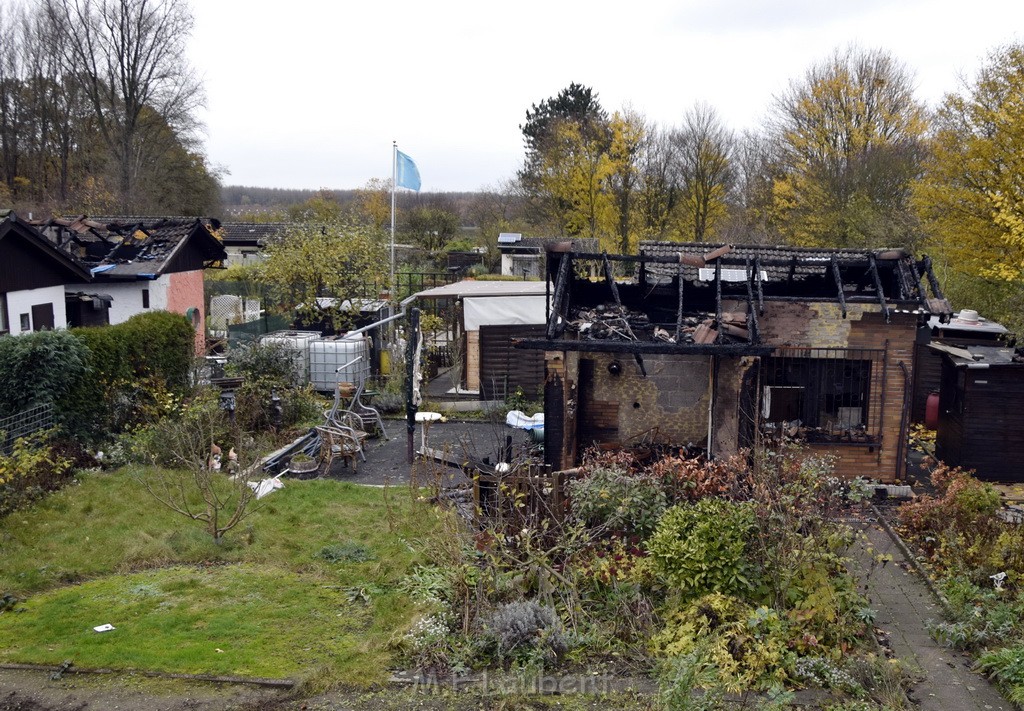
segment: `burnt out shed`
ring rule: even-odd
[[[1011,348],[992,346],[973,346],[956,347],[939,344],[930,347],[943,355],[936,456],[947,464],[975,470],[979,478],[992,481],[1024,482],[1024,409],[1015,404],[1024,401],[1024,354]]]
[[[550,466],[573,467],[586,447],[614,448],[639,443],[702,449],[712,456],[729,455],[766,439],[784,436],[802,440],[810,449],[835,456],[839,473],[891,481],[903,477],[915,337],[919,323],[936,313],[949,315],[950,310],[926,260],[918,261],[902,250],[868,251],[646,242],[638,256],[549,251],[546,338],[519,341],[519,348],[545,351],[545,455]],[[595,263],[602,279],[589,278],[586,262]]]

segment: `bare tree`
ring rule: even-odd
[[[220,543],[224,535],[257,509],[253,504],[257,495],[249,483],[256,469],[251,465],[255,459],[248,451],[238,452],[238,460],[230,460],[226,453],[218,466],[211,466],[211,451],[216,443],[217,433],[224,432],[224,415],[215,397],[200,397],[177,419],[168,418],[161,425],[161,430],[153,445],[171,466],[150,468],[140,473],[142,484],[158,502],[188,519],[202,523],[215,542]]]
[[[676,165],[676,148],[669,132],[651,123],[647,129],[640,151],[639,162],[640,183],[638,198],[640,229],[644,237],[658,239],[666,237],[671,219],[680,199],[680,189]]]
[[[735,140],[731,131],[725,127],[716,111],[709,104],[698,103],[685,114],[682,127],[672,135],[675,146],[680,184],[682,188],[683,229],[691,234],[694,240],[700,242],[711,236],[717,223],[723,221],[726,215],[726,200],[730,190],[733,177],[731,159]]]
[[[65,74],[79,79],[91,104],[96,127],[115,159],[118,189],[126,208],[132,205],[137,178],[143,165],[153,159],[147,139],[168,127],[182,137],[196,129],[193,112],[203,101],[201,85],[185,60],[185,46],[193,25],[193,19],[185,0],[43,0],[43,5],[56,33],[63,38],[61,57]],[[153,143],[165,150],[165,140]]]

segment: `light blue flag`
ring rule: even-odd
[[[413,190],[419,192],[421,185],[421,179],[417,168],[413,160],[407,155],[400,151],[397,151],[396,180],[396,186]]]

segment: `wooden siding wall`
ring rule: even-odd
[[[1024,366],[993,367],[984,369],[957,368],[944,358],[937,454],[947,464],[975,470],[979,478],[987,480],[1024,482],[1024,409],[1010,404],[1024,401]]]
[[[481,398],[486,400],[501,399],[521,387],[528,399],[539,401],[543,396],[544,373],[544,352],[516,349],[512,345],[512,338],[543,338],[547,328],[543,325],[505,325],[501,326],[480,326],[479,366]]]
[[[0,242],[0,290],[7,292],[19,291],[60,285],[69,280],[67,273],[56,266],[53,260],[41,250],[26,245],[20,235],[9,232]]]

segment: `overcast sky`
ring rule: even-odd
[[[888,50],[915,73],[919,98],[932,106],[975,72],[990,49],[1024,38],[1024,0],[634,0],[630,1],[522,0],[501,3],[476,0],[343,0],[193,0],[195,28],[190,57],[206,86],[206,150],[212,163],[225,169],[224,183],[293,188],[356,188],[373,178],[390,178],[392,140],[418,164],[424,191],[477,190],[513,177],[524,155],[520,126],[528,108],[575,82],[593,87],[608,112],[628,106],[661,125],[677,125],[685,111],[701,100],[713,106],[732,129],[754,128],[762,122],[772,97],[835,49],[851,45]]]

